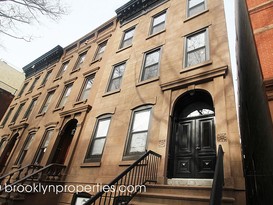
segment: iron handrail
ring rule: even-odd
[[[99,200],[98,204],[102,204],[106,205],[113,204],[127,204],[131,200],[134,195],[136,195],[139,190],[137,190],[133,193],[122,193],[122,194],[117,191],[118,186],[123,185],[143,185],[148,182],[156,182],[158,167],[159,160],[162,156],[150,150],[147,152],[126,169],[107,185],[105,186],[111,188],[115,187],[115,192],[108,195],[107,189],[103,189],[83,204],[88,205],[95,204],[97,200]],[[122,197],[124,201],[117,201],[118,197]]]
[[[31,164],[29,164],[25,166],[15,170],[3,175],[3,176],[0,177],[0,182],[2,182],[2,180],[9,176],[13,175],[18,172],[20,172],[29,167],[34,166]]]
[[[219,145],[218,150],[218,156],[217,158],[215,171],[213,181],[212,189],[210,197],[210,205],[221,205],[222,199],[222,195],[224,183],[224,170],[223,159],[224,153],[221,145]]]
[[[50,170],[50,168],[55,167],[53,166],[60,167],[62,171],[66,166],[62,165],[64,164],[60,164],[52,163],[54,164],[50,164],[42,168],[37,170],[37,171],[32,172],[32,173],[27,175],[22,178],[18,179],[14,182],[10,184],[8,184],[8,186],[13,187],[13,186],[22,182],[24,182],[28,179],[34,179],[36,174],[36,176],[46,170]],[[5,185],[1,190],[0,188],[0,193],[1,193],[6,190],[6,189]],[[29,165],[25,167],[24,168],[31,166],[37,166],[35,165]],[[61,171],[60,170],[56,176],[60,174]],[[39,180],[43,177],[41,176],[37,179]]]

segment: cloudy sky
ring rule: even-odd
[[[64,47],[68,45],[91,31],[99,26],[103,23],[116,15],[115,10],[129,1],[130,0],[98,0],[94,5],[94,0],[62,0],[67,6],[69,11],[68,15],[63,16],[58,22],[47,20],[42,20],[39,24],[27,25],[21,26],[18,32],[25,35],[30,34],[35,38],[30,42],[26,42],[22,40],[16,40],[1,34],[0,35],[0,58],[12,66],[21,71],[21,68],[53,48],[57,45]],[[227,11],[228,24],[231,26],[235,24],[232,18],[233,10],[233,0],[225,0]],[[74,29],[70,29],[72,25]]]

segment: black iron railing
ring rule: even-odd
[[[123,205],[128,204],[131,199],[138,193],[136,192],[144,191],[143,188],[145,189],[145,183],[152,182],[157,183],[157,178],[158,168],[161,156],[153,151],[148,151],[141,157],[124,171],[111,182],[107,185],[105,185],[103,189],[94,196],[87,201],[84,205]]]
[[[221,145],[219,145],[218,152],[218,156],[217,158],[215,171],[213,181],[212,189],[210,199],[210,205],[221,205],[222,198],[222,194],[224,183],[224,174],[223,159],[224,153]]]
[[[63,170],[67,167],[61,164],[50,164],[44,167],[37,165],[33,165],[31,164],[11,172],[0,177],[1,184],[2,184],[0,191],[2,194],[5,190],[6,192],[6,187],[13,187],[21,185],[23,186],[27,184],[40,183],[38,182],[45,181],[57,181],[61,179]],[[11,193],[10,191],[9,194]]]

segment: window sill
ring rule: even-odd
[[[207,9],[203,11],[197,14],[196,14],[193,16],[188,17],[183,21],[184,23],[193,19],[203,14],[208,12],[210,10],[208,9]]]
[[[71,76],[74,72],[75,73],[81,70],[80,66],[79,68],[76,69],[71,71],[70,74]]]
[[[181,72],[180,70],[180,74],[187,72],[192,70],[197,69],[201,67],[207,66],[212,64],[212,60],[208,60],[208,61],[203,62],[193,66],[183,68]]]
[[[117,53],[121,52],[131,47],[132,47],[132,43],[131,45],[121,48],[120,48],[115,52]]]
[[[75,107],[77,105],[81,104],[85,104],[87,102],[87,98],[86,100],[76,102],[72,105]]]
[[[103,59],[101,58],[94,60],[90,63],[90,67],[93,63],[94,64],[101,61]]]
[[[119,166],[128,166],[132,165],[135,161],[133,160],[129,160],[127,161],[123,161],[119,162]]]
[[[159,76],[156,77],[142,81],[137,83],[136,87],[137,85],[137,87],[140,86],[150,83],[154,82],[159,80]]]
[[[21,168],[21,165],[14,165],[11,167],[17,169]]]
[[[37,118],[45,115],[45,112],[39,114],[35,117]]]
[[[24,95],[27,95],[31,93],[32,93],[33,90],[29,91]]]
[[[62,77],[62,76],[55,78],[53,82],[57,81],[63,78]]]
[[[154,34],[149,35],[146,39],[147,40],[154,37],[155,36],[160,35],[162,33],[166,32],[166,29],[163,30],[158,32]]]
[[[41,85],[37,88],[40,89],[42,88],[45,87],[45,84]]]
[[[64,106],[56,108],[52,111],[54,112],[58,111],[62,111],[64,108]]]
[[[86,163],[83,163],[79,166],[82,168],[96,167],[100,167],[101,166],[101,162],[90,162]]]
[[[110,91],[105,93],[102,97],[104,97],[118,93],[122,90],[120,89],[112,91]]]
[[[27,118],[23,118],[20,122],[20,123],[25,122],[29,119]]]

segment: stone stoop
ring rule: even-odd
[[[169,185],[151,184],[146,186],[146,192],[138,193],[132,200],[129,204],[132,205],[171,205],[208,205],[209,203],[211,190],[211,186],[196,186],[174,185]],[[233,190],[229,189],[224,189],[223,194],[222,205],[233,205],[235,199],[233,195]]]

